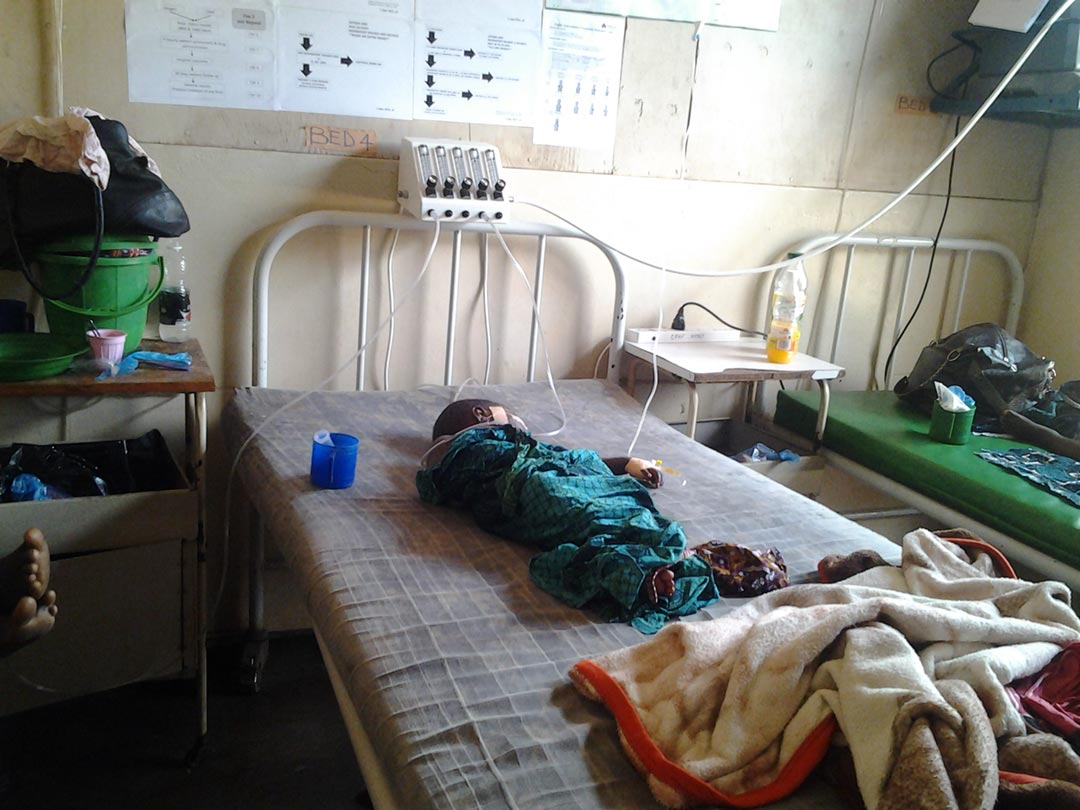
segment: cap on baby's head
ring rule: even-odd
[[[432,437],[433,442],[441,436],[452,436],[470,427],[490,421],[492,407],[503,407],[498,403],[485,399],[462,399],[451,403],[440,414],[434,423]]]

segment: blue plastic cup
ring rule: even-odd
[[[320,431],[313,437],[310,474],[311,481],[316,487],[337,489],[350,487],[354,482],[359,442],[358,438],[348,434]]]

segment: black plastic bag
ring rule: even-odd
[[[35,500],[104,495],[109,494],[109,490],[104,480],[98,475],[95,467],[82,457],[52,445],[15,445],[7,462],[0,474],[0,500],[7,502],[30,499]],[[27,475],[49,494],[38,497],[27,497],[19,491],[28,486]]]
[[[33,475],[55,497],[78,497],[123,494],[137,492],[166,490],[185,486],[172,460],[163,437],[156,429],[136,438],[130,439],[51,445],[14,444],[0,450],[0,501],[7,502],[20,499],[11,489],[20,475]]]
[[[989,418],[999,418],[1007,410],[1023,413],[1029,410],[1051,390],[1054,377],[1054,362],[1033,352],[1023,343],[995,324],[981,323],[963,329],[929,345],[923,349],[912,371],[895,385],[894,391],[902,399],[913,403],[929,412],[936,397],[935,380],[947,386],[959,385],[976,401],[976,420],[982,425]]]

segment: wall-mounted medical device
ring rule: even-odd
[[[487,217],[501,221],[509,215],[509,200],[506,181],[498,148],[492,145],[478,142],[405,137],[401,146],[398,185],[398,198],[404,210],[422,219],[482,220]]]

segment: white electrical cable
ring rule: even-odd
[[[521,276],[529,292],[529,297],[536,320],[541,347],[544,355],[547,379],[560,413],[560,423],[558,428],[552,431],[533,433],[538,436],[553,437],[559,434],[566,427],[567,419],[564,408],[555,386],[546,339],[532,286],[527,275],[510,250],[493,218],[486,213],[481,215],[485,222],[491,227],[512,264]]]
[[[600,365],[605,355],[610,351],[611,345],[610,339],[609,341],[600,351],[594,366],[593,379],[598,378]]]
[[[492,361],[492,336],[489,305],[489,278],[488,255],[488,244],[487,235],[483,234],[481,240],[482,295],[485,336],[485,367],[483,381],[484,386],[489,384]]]
[[[641,414],[636,430],[625,455],[632,458],[633,452],[641,432],[646,418],[658,388],[659,381],[657,359],[657,348],[658,344],[654,339],[651,354],[653,378],[650,392],[643,406]],[[658,294],[658,331],[663,328],[663,302],[666,284],[666,270],[661,267],[660,288]]]
[[[783,268],[826,252],[861,232],[887,214],[928,178],[951,154],[983,117],[1050,30],[1075,0],[1064,0],[1031,41],[999,83],[962,129],[937,157],[909,185],[878,211],[860,224],[833,240],[808,251],[799,257],[756,267],[722,270],[693,270],[669,268],[666,271],[680,275],[700,277],[722,277],[765,273]],[[653,269],[664,270],[662,266],[636,257],[605,242],[564,217],[539,204],[515,198],[514,203],[532,207],[545,212],[567,224],[609,249]]]
[[[307,390],[273,411],[258,424],[237,450],[228,474],[225,491],[222,550],[223,567],[219,584],[211,607],[210,616],[216,616],[224,591],[226,579],[230,531],[231,494],[240,459],[249,445],[265,426],[282,413],[296,405],[314,393],[325,387],[354,362],[366,349],[369,343],[376,338],[391,321],[396,313],[396,309],[392,309],[388,316],[381,322],[359,348],[342,364],[314,388]],[[428,270],[435,252],[441,231],[441,220],[435,217],[433,237],[419,274],[402,298],[401,305],[410,299]]]
[[[390,312],[394,313],[396,309],[393,272],[393,259],[400,233],[400,229],[394,229],[392,239],[387,256],[386,273],[388,296],[388,304]],[[387,337],[387,346],[384,364],[384,390],[390,391],[390,368],[395,330],[394,319],[391,314]]]

